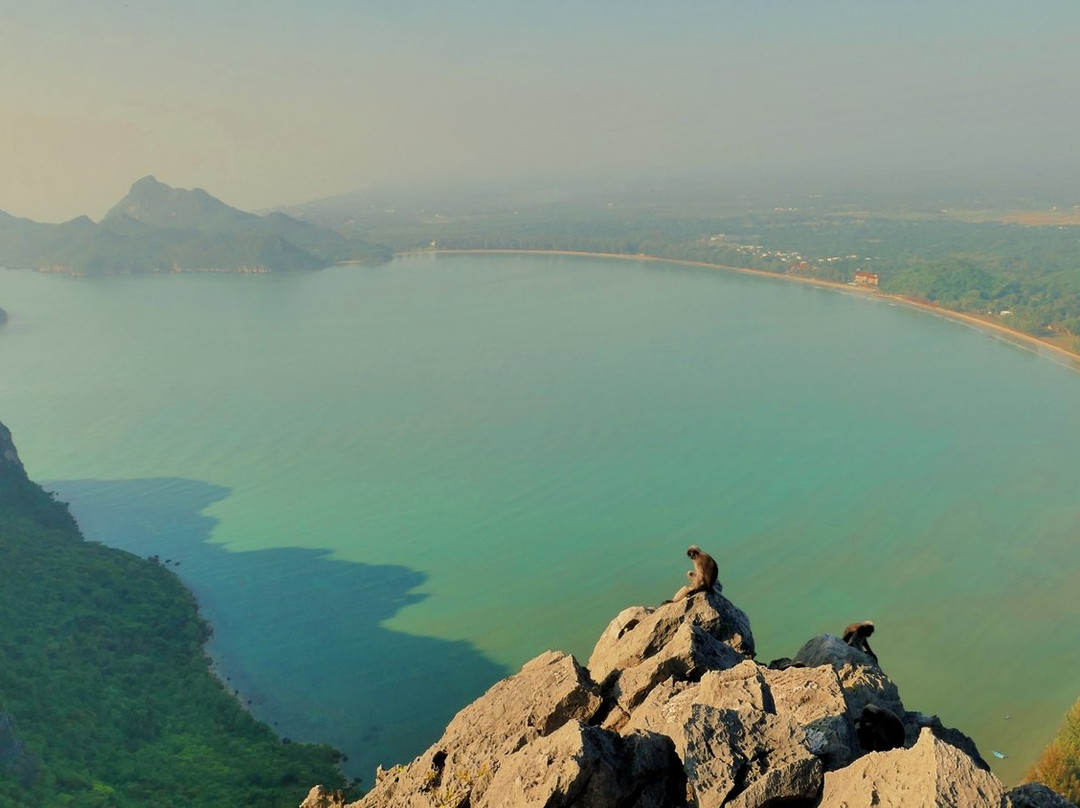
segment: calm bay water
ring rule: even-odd
[[[305,276],[184,275],[78,280],[0,270],[0,303],[12,317],[0,334],[0,417],[12,430],[29,473],[69,501],[89,538],[174,562],[216,630],[210,649],[222,678],[285,736],[333,743],[350,754],[349,770],[371,784],[374,764],[406,761],[433,741],[452,714],[497,679],[548,647],[569,650],[584,660],[604,624],[625,606],[668,598],[684,579],[686,545],[697,542],[718,558],[726,594],[750,614],[762,660],[792,654],[806,638],[862,618],[878,622],[875,649],[911,709],[934,712],[973,735],[1000,775],[1012,780],[1049,739],[1080,690],[1080,468],[1080,373],[984,333],[881,301],[704,269],[576,257],[430,255],[402,258],[379,268],[340,267]]]

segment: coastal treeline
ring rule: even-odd
[[[1064,724],[1056,737],[1026,774],[1026,781],[1043,783],[1075,803],[1080,802],[1080,699],[1067,712]]]
[[[1080,227],[1063,225],[1036,226],[1005,221],[966,221],[945,212],[853,209],[852,202],[830,205],[820,201],[809,207],[771,207],[758,203],[732,204],[714,216],[703,213],[701,208],[663,200],[656,202],[594,202],[458,212],[449,203],[439,208],[401,207],[388,210],[313,208],[300,214],[342,230],[353,228],[399,251],[425,249],[494,249],[567,250],[649,256],[747,268],[830,281],[850,282],[858,270],[877,274],[881,290],[959,311],[994,317],[1009,326],[1040,337],[1054,337],[1069,347],[1080,349]]]
[[[27,479],[16,458],[6,429],[0,424],[0,805],[15,808],[49,806],[233,808],[237,806],[295,807],[314,783],[342,786],[338,752],[327,746],[282,742],[269,727],[255,720],[212,674],[203,647],[210,628],[199,616],[193,598],[173,573],[160,564],[84,540],[65,505]]]

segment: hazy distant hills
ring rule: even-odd
[[[261,216],[230,207],[201,189],[175,189],[149,176],[136,181],[126,196],[97,224],[84,216],[59,225],[43,224],[0,212],[0,267],[29,268],[83,275],[169,271],[241,271],[254,272],[315,270],[340,261],[382,262],[392,257],[389,248],[278,213]]]

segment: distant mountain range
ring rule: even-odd
[[[173,271],[212,271],[267,272],[315,270],[340,261],[375,263],[390,260],[389,248],[276,212],[261,216],[230,207],[201,189],[175,189],[148,176],[136,181],[126,196],[97,224],[84,215],[63,224],[43,224],[0,212],[0,266],[87,275]]]

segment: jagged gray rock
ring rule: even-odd
[[[1016,787],[1007,792],[1002,803],[1002,808],[1077,808],[1077,806],[1041,783],[1028,783]]]
[[[878,663],[867,654],[844,643],[842,639],[828,634],[823,634],[815,637],[805,643],[795,655],[794,660],[809,668],[828,665],[836,670],[847,704],[849,717],[853,721],[859,717],[867,704],[873,704],[890,710],[898,716],[904,716],[906,712],[895,685],[885,674]]]
[[[898,716],[903,716],[906,712],[896,686],[879,668],[860,665],[846,664],[836,670],[848,707],[849,716],[854,720],[859,717],[867,704],[873,704],[890,710]]]
[[[636,607],[624,610],[605,629],[592,652],[587,666],[594,680],[604,685],[613,674],[635,667],[661,651],[684,625],[697,626],[744,657],[753,657],[755,653],[754,641],[748,617],[721,594],[714,591],[695,595],[680,601],[666,603],[655,609]]]
[[[323,786],[314,786],[298,808],[342,808],[345,804],[345,798],[344,793],[339,790],[329,789]]]
[[[494,684],[485,694],[454,717],[440,740],[409,765],[383,771],[377,777],[377,786],[355,805],[371,808],[378,806],[389,808],[419,805],[456,805],[454,795],[473,803],[479,800],[504,760],[531,742],[554,732],[570,721],[589,721],[602,703],[597,688],[572,656],[556,652],[548,652],[526,664],[519,674]]]
[[[982,757],[973,739],[957,729],[944,726],[939,717],[916,712],[908,712],[902,716],[907,729],[907,745],[911,745],[918,737],[923,728],[929,728],[938,739],[956,747],[969,756],[978,767],[986,771],[990,771],[990,767]]]
[[[624,731],[652,730],[671,737],[685,768],[689,791],[698,805],[762,806],[776,800],[812,799],[821,791],[823,764],[808,748],[805,731],[791,715],[775,715],[774,702],[763,674],[766,669],[746,660],[735,668],[706,673],[698,684],[669,681],[651,691],[647,700],[634,712]]]
[[[838,668],[849,664],[879,667],[878,663],[866,653],[847,644],[841,638],[828,634],[823,634],[814,637],[809,640],[798,650],[793,659],[807,667],[815,667],[830,664]]]
[[[615,730],[623,725],[630,713],[653,687],[670,677],[695,680],[705,671],[731,667],[754,654],[754,641],[747,616],[718,592],[712,591],[678,601],[666,603],[655,609],[635,607],[623,611],[605,628],[590,657],[588,668],[593,679],[600,684],[605,700],[603,726]]]
[[[685,799],[686,780],[671,739],[659,734],[639,732],[624,736],[574,721],[554,733],[521,749],[505,761],[475,808],[504,808],[508,806],[555,808],[570,806],[577,808],[607,808],[611,806],[632,805],[638,808],[662,808],[676,804]]]
[[[808,749],[821,759],[826,769],[835,769],[846,765],[860,754],[852,719],[850,715],[842,683],[836,671],[830,665],[813,668],[790,668],[779,671],[764,669],[761,672],[767,683],[777,714],[788,714],[805,730]]]
[[[914,746],[885,752],[868,753],[846,767],[826,774],[821,806],[879,806],[883,808],[914,808],[918,806],[949,808],[972,808],[976,806],[1000,806],[1004,795],[1004,786],[992,774],[977,767],[969,757],[955,747],[940,741],[928,728],[923,730]]]
[[[17,468],[19,472],[25,474],[9,429],[2,423],[0,423],[0,463],[6,464]]]
[[[895,685],[869,656],[828,635],[814,638],[795,657],[808,666],[773,670],[752,661],[754,643],[747,617],[716,591],[651,609],[639,606],[624,610],[605,628],[585,670],[570,656],[551,651],[526,664],[519,674],[497,684],[453,719],[440,740],[410,764],[377,771],[375,789],[349,808],[402,808],[409,806],[492,808],[527,806],[674,808],[678,806],[756,808],[786,804],[829,806],[988,806],[992,808],[1063,807],[1051,791],[1033,786],[1008,792],[987,769],[971,739],[932,716],[905,711]],[[905,748],[866,754],[859,746],[854,722],[868,703],[891,710],[904,721],[907,736]],[[309,798],[339,808],[334,795],[313,791]],[[316,801],[303,808],[324,808]]]
[[[746,659],[697,625],[683,624],[670,640],[659,652],[640,663],[623,671],[608,682],[604,695],[608,712],[603,724],[607,728],[618,729],[625,724],[631,713],[658,684],[672,678],[682,681],[698,680],[706,671],[732,668]]]

